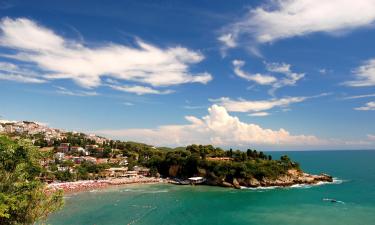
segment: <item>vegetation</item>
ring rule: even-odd
[[[43,159],[42,153],[28,141],[22,140],[16,141],[4,136],[0,136],[0,224],[31,224],[38,220],[45,219],[48,214],[60,208],[63,203],[61,191],[52,193],[46,191],[44,183],[39,178],[43,171],[39,161]]]
[[[74,159],[65,158],[61,161],[56,160],[54,161],[48,160],[42,175],[47,180],[73,181],[76,180],[97,179],[103,177],[103,171],[110,167],[121,167],[120,161],[126,159],[128,169],[131,170],[136,165],[148,167],[152,176],[156,176],[182,178],[187,178],[193,176],[201,176],[206,178],[216,184],[224,182],[233,183],[234,179],[243,181],[244,186],[254,179],[260,181],[267,179],[275,179],[280,176],[285,174],[291,169],[295,169],[300,170],[299,165],[291,160],[287,156],[283,156],[278,160],[272,159],[272,157],[260,151],[249,149],[243,151],[230,149],[226,150],[208,145],[190,145],[186,147],[180,147],[174,148],[162,147],[158,148],[146,144],[128,141],[120,141],[101,139],[105,141],[99,143],[92,140],[86,135],[82,133],[74,133],[68,132],[64,134],[62,139],[45,141],[43,135],[35,134],[25,136],[32,139],[34,144],[41,147],[48,147],[53,152],[46,152],[51,160],[51,155],[59,150],[60,143],[68,143],[72,146],[79,146],[84,148],[88,145],[96,145],[96,148],[89,147],[90,155],[97,159],[104,158],[106,162],[101,162],[96,164],[88,161],[80,162],[74,162]],[[68,155],[77,157],[82,156],[82,152],[75,152],[69,151]]]
[[[295,169],[299,170],[299,165],[288,158],[288,156],[282,156],[279,161],[272,159],[271,155],[267,155],[261,151],[250,149],[243,151],[230,149],[226,150],[208,145],[190,145],[186,147],[171,148],[163,147],[157,148],[143,143],[118,141],[110,140],[100,144],[85,139],[85,135],[77,133],[67,133],[67,138],[53,143],[55,148],[61,143],[67,142],[76,145],[84,147],[85,144],[97,144],[105,150],[100,154],[93,152],[91,153],[97,157],[106,157],[113,158],[119,155],[127,158],[129,170],[136,165],[141,165],[150,168],[151,175],[160,175],[164,177],[170,177],[187,178],[193,176],[202,176],[212,180],[219,180],[232,182],[234,178],[241,179],[249,179],[254,178],[258,180],[265,178],[274,179],[281,175],[286,174],[289,169]],[[67,181],[78,179],[92,179],[100,176],[100,174],[104,169],[109,167],[109,164],[103,165],[97,165],[88,163],[84,163],[75,167],[77,174],[73,174],[68,171],[60,172],[56,172],[55,177],[60,180]],[[36,144],[41,141],[35,141]],[[110,166],[119,166],[111,164]]]
[[[167,152],[151,152],[152,156],[145,164],[146,167],[152,168],[163,176],[167,176],[183,178],[194,176],[203,176],[210,179],[232,182],[234,178],[241,179],[249,179],[254,178],[260,180],[264,178],[269,178],[273,179],[286,173],[289,169],[295,169],[299,170],[299,165],[291,161],[287,156],[283,156],[280,160],[272,160],[272,157],[261,152],[249,149],[245,152],[238,150],[234,151],[231,149],[227,151],[208,145],[190,145],[184,150],[171,150]]]

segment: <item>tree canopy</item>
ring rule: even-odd
[[[46,184],[39,179],[44,169],[40,166],[40,161],[43,157],[43,153],[39,151],[37,147],[33,146],[31,142],[26,140],[13,140],[4,136],[0,136],[0,224],[4,225],[19,224],[32,224],[37,221],[45,219],[48,214],[62,207],[63,203],[62,192],[51,192],[46,189]]]

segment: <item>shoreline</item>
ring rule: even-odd
[[[82,192],[86,192],[119,186],[133,185],[140,184],[168,184],[179,185],[169,178],[143,177],[139,177],[137,178],[118,178],[98,180],[85,180],[70,182],[52,183],[47,185],[47,189],[53,191],[63,190],[64,194],[72,194]],[[240,185],[239,187],[231,186],[215,185],[204,183],[197,185],[214,186],[228,188],[233,188],[245,190],[263,190],[267,189],[300,188],[306,188],[328,184],[339,184],[341,180],[333,179],[332,181],[306,182],[302,182],[289,183],[286,185],[271,185],[248,186],[244,186]]]
[[[69,194],[81,192],[85,192],[94,190],[101,189],[118,186],[134,184],[152,184],[165,183],[169,183],[168,179],[151,177],[141,177],[139,178],[119,178],[104,180],[85,180],[69,182],[53,183],[47,185],[47,189],[53,191],[63,190],[65,194]]]

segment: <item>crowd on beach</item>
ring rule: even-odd
[[[148,177],[138,177],[134,178],[117,178],[101,180],[89,180],[70,182],[59,182],[48,184],[48,189],[54,191],[58,190],[62,190],[66,193],[73,192],[85,191],[103,188],[110,186],[117,185],[134,184],[157,183],[164,183],[168,182],[167,180],[162,178]]]

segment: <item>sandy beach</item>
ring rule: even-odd
[[[52,191],[61,190],[63,190],[65,194],[66,193],[78,192],[104,188],[111,186],[119,185],[136,184],[140,184],[163,183],[168,183],[167,179],[151,177],[139,177],[137,178],[118,178],[102,180],[86,180],[71,182],[64,182],[54,183],[48,184],[47,188]]]

